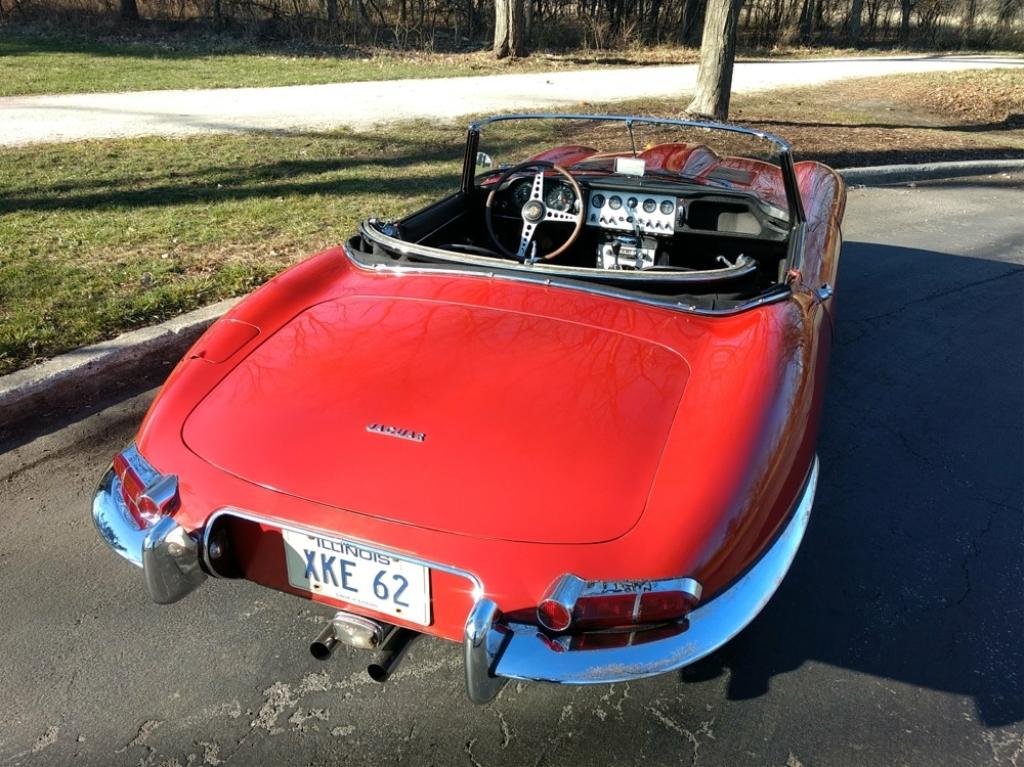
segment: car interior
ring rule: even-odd
[[[675,302],[708,309],[727,308],[783,288],[792,230],[777,166],[750,159],[717,155],[702,145],[675,143],[648,147],[642,152],[603,153],[588,146],[562,146],[536,154],[518,165],[490,168],[490,157],[478,154],[472,186],[397,221],[368,220],[347,246],[355,260],[415,267],[509,269],[551,279],[596,283],[606,288],[669,298]],[[757,183],[771,173],[774,184]]]

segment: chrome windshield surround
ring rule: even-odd
[[[805,216],[792,157],[792,147],[786,140],[774,134],[743,126],[719,122],[638,116],[605,114],[601,115],[570,113],[523,113],[492,116],[475,122],[469,126],[462,178],[463,191],[469,192],[474,178],[475,161],[481,130],[485,126],[506,121],[547,119],[588,120],[598,122],[620,122],[632,133],[632,125],[661,125],[723,131],[759,139],[771,143],[779,151],[779,166],[784,184],[787,202],[790,209],[787,213],[792,228],[805,220]]]
[[[747,626],[761,611],[777,590],[790,567],[805,533],[814,499],[819,470],[816,456],[802,490],[789,519],[775,540],[756,562],[731,586],[688,614],[688,628],[678,635],[641,644],[605,649],[574,650],[552,640],[533,625],[492,620],[490,628],[483,636],[479,625],[473,624],[473,645],[477,650],[471,653],[469,624],[466,637],[467,691],[475,703],[490,702],[482,693],[491,689],[500,690],[500,680],[513,679],[545,681],[563,684],[600,684],[627,681],[669,672],[694,663],[722,646]],[[475,610],[471,617],[480,620],[483,616]],[[497,610],[489,609],[480,611],[493,616]]]
[[[757,307],[782,301],[791,297],[792,291],[788,285],[779,285],[773,291],[728,308],[718,309],[707,309],[669,297],[662,298],[648,294],[641,294],[628,289],[533,273],[528,270],[513,271],[505,267],[476,268],[455,265],[405,264],[377,262],[363,259],[346,244],[342,247],[346,257],[356,268],[376,273],[389,273],[397,276],[412,275],[426,275],[430,276],[449,275],[528,283],[548,287],[557,287],[650,306],[704,316],[715,317],[732,316]]]
[[[474,599],[478,599],[483,593],[483,583],[474,573],[446,564],[421,558],[390,546],[361,538],[333,530],[304,526],[273,516],[256,514],[232,507],[226,507],[217,510],[208,518],[202,534],[202,556],[209,572],[216,575],[217,571],[211,564],[208,554],[210,538],[218,520],[229,516],[258,524],[262,524],[302,535],[318,535],[330,538],[340,538],[353,541],[371,548],[393,553],[406,561],[463,578],[472,584]]]
[[[650,124],[722,130],[758,138],[772,143],[782,152],[791,152],[791,145],[784,139],[771,133],[733,124],[673,118],[604,114],[554,113],[521,113],[496,115],[471,123],[468,129],[478,131],[487,125],[506,121],[536,119],[559,119],[588,120],[610,122],[621,122],[628,126],[634,124]]]
[[[386,234],[374,226],[375,220],[371,219],[360,223],[359,234],[366,240],[401,255],[427,257],[455,264],[515,270],[550,277],[560,276],[579,279],[647,283],[653,282],[677,285],[695,284],[742,277],[757,271],[757,261],[745,255],[738,256],[735,264],[718,269],[695,271],[658,271],[654,273],[642,270],[607,273],[600,269],[554,265],[540,261],[519,263],[505,259],[451,251],[406,241]]]

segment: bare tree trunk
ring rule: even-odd
[[[978,6],[977,0],[967,0],[964,18],[962,23],[963,29],[963,34],[967,35],[973,32],[976,22]],[[961,43],[966,42],[966,39],[962,39]]]
[[[898,42],[905,43],[908,41],[910,28],[910,18],[912,7],[912,0],[900,0],[901,14]]]
[[[496,0],[495,5],[496,19],[495,23],[494,54],[499,59],[508,57],[515,58],[525,55],[526,51],[524,36],[524,0]]]
[[[697,41],[698,36],[695,31],[697,26],[699,6],[698,0],[685,0],[683,10],[682,33],[683,41],[688,43]]]
[[[804,0],[801,11],[799,25],[799,36],[800,42],[806,45],[811,41],[813,31],[815,12],[815,0]]]
[[[120,16],[122,20],[128,22],[134,22],[139,20],[139,14],[136,0],[120,0]]]
[[[859,45],[861,32],[861,19],[863,7],[863,0],[852,0],[852,4],[850,22],[848,32],[848,43],[850,47],[854,48]]]
[[[697,82],[694,96],[686,111],[690,113],[722,120],[728,119],[732,77],[737,35],[737,20],[742,0],[709,0],[705,17]]]
[[[338,0],[326,0],[326,16],[329,24],[333,25],[337,22],[338,12]]]

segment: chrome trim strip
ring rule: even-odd
[[[148,488],[162,476],[147,461],[141,454],[134,441],[120,453],[121,455],[136,473],[142,482],[144,488]]]
[[[319,535],[330,538],[341,538],[365,545],[372,548],[391,553],[407,561],[466,579],[473,585],[474,598],[479,598],[483,593],[483,584],[477,576],[469,571],[416,556],[390,546],[350,535],[339,531],[301,526],[277,517],[256,514],[231,507],[225,507],[214,512],[208,519],[203,529],[201,550],[203,559],[208,571],[215,574],[217,570],[211,564],[208,557],[209,537],[217,521],[224,516],[231,516],[254,523],[270,525],[279,529],[302,535]]]
[[[756,617],[775,592],[789,569],[805,533],[814,499],[819,469],[816,456],[806,482],[791,517],[776,540],[757,562],[729,588],[689,614],[689,628],[678,636],[621,648],[555,651],[552,642],[542,635],[535,626],[523,624],[493,625],[489,633],[499,634],[506,644],[493,670],[494,676],[569,684],[593,684],[626,681],[672,671],[693,663],[710,654],[734,637]]]
[[[619,271],[605,275],[601,269],[549,265],[539,261],[520,263],[462,252],[457,253],[402,240],[385,234],[369,225],[372,219],[359,223],[359,235],[380,246],[404,255],[428,257],[452,263],[507,269],[554,276],[573,277],[584,279],[606,279],[610,281],[639,282],[656,282],[670,284],[688,284],[738,278],[753,273],[757,268],[757,261],[744,255],[739,256],[735,265],[719,269],[696,271]]]
[[[479,269],[442,266],[375,263],[361,260],[345,243],[342,250],[351,263],[358,269],[378,273],[390,273],[397,276],[410,275],[452,275],[518,282],[572,290],[659,308],[712,317],[723,317],[732,316],[751,309],[789,299],[792,294],[789,286],[780,284],[776,291],[726,309],[705,309],[667,297],[662,298],[625,289],[555,277],[533,274],[527,271],[509,272],[499,269]]]

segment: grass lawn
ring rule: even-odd
[[[0,373],[234,295],[245,293],[290,263],[347,237],[359,220],[372,215],[398,217],[456,187],[464,130],[460,125],[401,124],[378,134],[348,132],[129,139],[0,149]],[[972,159],[1024,155],[1024,72],[994,71],[850,81],[837,86],[737,97],[732,114],[736,121],[766,128],[793,140],[798,158],[817,158],[838,166],[941,159]],[[679,111],[679,103],[647,101],[614,109],[670,115]],[[606,106],[590,104],[591,111],[605,111]]]
[[[696,50],[680,48],[661,48],[622,53],[581,52],[564,54],[539,53],[516,61],[498,61],[487,51],[445,54],[394,51],[383,49],[366,51],[345,49],[329,52],[252,52],[248,47],[227,48],[223,45],[164,45],[133,43],[112,43],[34,38],[0,31],[0,96],[58,93],[101,92],[224,87],[255,87],[318,83],[442,77],[580,68],[594,66],[618,66],[663,63],[686,63],[696,61]]]
[[[72,37],[58,38],[0,28],[0,96],[225,87],[250,87],[475,75],[613,66],[631,66],[691,63],[697,61],[697,49],[658,45],[611,51],[538,52],[517,61],[496,61],[489,51],[450,53],[430,53],[380,49],[322,48],[314,50],[255,51],[252,44],[200,38],[166,38],[159,42],[132,40],[93,40]],[[891,54],[902,52],[794,47],[770,51],[750,51],[751,58],[777,57],[786,58]]]

